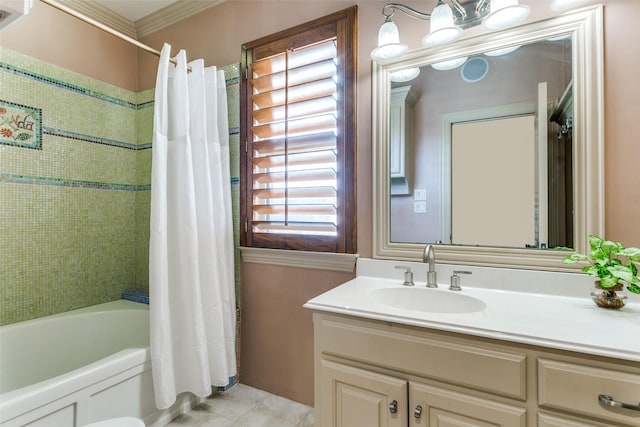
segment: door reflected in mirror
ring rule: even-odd
[[[397,74],[390,75],[391,99],[389,130],[390,158],[390,242],[431,243],[491,247],[534,248],[574,247],[573,139],[572,34],[561,34],[549,38],[423,65],[418,75],[408,82],[397,81]],[[402,93],[402,100],[408,100],[398,108],[393,100],[396,93]],[[403,161],[404,176],[397,176],[398,163]],[[399,192],[398,182],[404,186]]]

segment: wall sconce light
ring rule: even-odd
[[[397,58],[405,54],[408,50],[408,46],[400,42],[398,27],[391,19],[396,11],[400,11],[413,18],[431,21],[429,33],[422,40],[422,45],[430,47],[448,43],[460,37],[464,29],[483,23],[484,27],[489,30],[503,29],[520,23],[529,15],[529,6],[519,5],[518,0],[446,0],[437,0],[437,4],[431,13],[425,13],[399,3],[388,3],[383,7],[382,12],[385,20],[378,33],[378,45],[371,53],[372,60],[380,61]]]
[[[484,52],[484,55],[489,56],[494,56],[492,57],[505,55],[511,53],[515,51],[522,46],[518,45],[515,45],[517,46],[513,46],[497,49],[490,51]]]
[[[482,24],[485,29],[492,31],[504,29],[518,24],[524,21],[528,16],[530,11],[528,6],[524,5],[519,5],[518,0],[490,0],[490,12],[483,20]]]
[[[431,67],[437,70],[441,71],[445,71],[454,69],[459,67],[465,63],[468,59],[468,57],[462,57],[444,61],[431,64]]]
[[[393,82],[407,82],[412,80],[416,78],[420,73],[420,69],[417,67],[413,67],[409,68],[403,69],[390,73],[389,79]]]
[[[425,46],[434,46],[444,44],[458,39],[462,33],[462,29],[454,24],[454,19],[453,12],[450,6],[442,1],[444,0],[439,0],[430,17],[430,32],[422,40],[422,44]]]

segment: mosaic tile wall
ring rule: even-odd
[[[134,93],[43,62],[6,49],[0,49],[0,183],[0,325],[26,320],[117,299],[125,289],[148,289],[148,257],[151,142],[153,107],[153,90]],[[238,135],[239,112],[238,66],[226,67],[229,103],[234,225],[237,247],[238,215]]]

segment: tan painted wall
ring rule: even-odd
[[[231,0],[144,38],[144,42],[159,49],[165,40],[175,48],[187,48],[189,58],[203,57],[207,64],[220,66],[239,61],[241,44],[355,4],[359,5],[358,139],[358,251],[363,256],[371,255],[371,92],[369,51],[375,46],[377,30],[382,21],[380,11],[385,2],[332,0],[266,1]],[[243,317],[242,364],[243,382],[311,405],[313,391],[311,361],[312,330],[310,314],[299,307],[308,299],[348,279],[351,275],[246,264],[243,268]],[[640,156],[640,120],[640,87],[636,73],[640,66],[640,26],[632,24],[640,18],[640,3],[636,0],[607,0],[605,11],[605,104],[606,146],[605,150],[606,238],[619,240],[629,246],[640,246],[640,166],[637,161]],[[131,48],[116,40],[110,40],[67,17],[43,9],[45,5],[37,5],[32,15],[0,34],[1,45],[129,89],[137,87],[130,79],[139,63],[137,90],[153,87],[157,57],[137,51],[137,58],[131,58]],[[401,37],[413,48],[418,47],[425,24],[399,15],[396,20],[401,29]],[[533,17],[545,16],[547,1],[522,0],[531,6]],[[424,11],[424,2],[411,1],[406,3]],[[477,35],[478,28],[467,33]]]
[[[144,39],[146,43],[159,48],[164,40],[173,45],[175,54],[178,48],[187,48],[189,58],[204,57],[206,63],[220,66],[239,61],[241,44],[358,3],[359,9],[358,153],[358,251],[363,256],[371,256],[371,112],[370,51],[376,42],[377,30],[382,21],[380,11],[385,2],[375,1],[295,1],[265,2],[230,0],[225,3],[156,33]],[[346,276],[322,272],[244,264],[242,272],[242,382],[312,405],[313,375],[311,364],[312,327],[310,314],[299,308],[306,297],[316,295],[341,282]],[[606,236],[632,246],[640,246],[640,166],[637,159],[640,154],[640,122],[636,118],[640,111],[640,87],[635,73],[640,67],[640,27],[619,25],[633,17],[640,18],[640,3],[635,0],[609,0],[605,12],[606,199]],[[418,47],[426,24],[398,14],[396,21],[400,27],[402,40],[413,48]],[[154,59],[140,52],[140,88],[153,86]],[[522,1],[532,7],[532,15],[540,19],[549,14],[546,1]],[[424,11],[424,2],[405,2]],[[473,29],[468,35],[477,34],[481,29]]]
[[[132,91],[137,90],[137,48],[81,21],[36,0],[35,4],[28,15],[22,18],[0,33],[0,46],[34,57],[47,62]]]
[[[311,312],[301,306],[308,300],[352,278],[352,274],[332,272],[320,272],[297,268],[285,268],[274,266],[244,263],[242,268],[241,323],[241,351],[240,382],[313,406],[313,329]]]

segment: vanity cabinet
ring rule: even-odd
[[[315,365],[315,403],[317,427],[341,426],[348,427],[396,426],[467,427],[503,426],[507,427],[640,426],[640,412],[612,408],[598,403],[598,394],[605,394],[623,402],[637,404],[640,399],[640,365],[636,363],[526,345],[493,339],[485,339],[468,335],[323,312],[314,312]]]
[[[393,427],[422,426],[441,427],[482,425],[503,426],[525,426],[525,410],[519,407],[505,404],[429,385],[402,379],[339,363],[323,360],[321,366],[323,401],[328,404],[323,409],[323,414],[330,418],[329,425],[342,426]]]
[[[321,360],[321,388],[324,395],[322,399],[326,404],[324,413],[331,413],[331,425],[348,427],[360,425],[370,427],[407,427],[407,381],[402,379],[354,367],[344,364]]]

